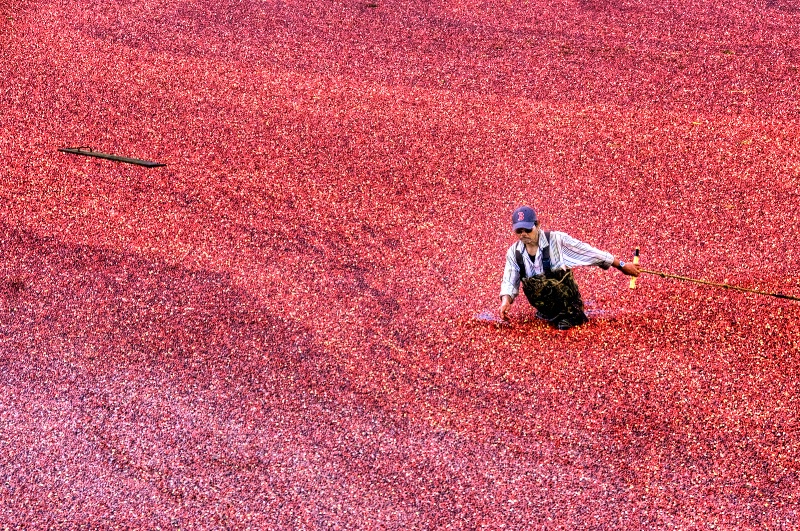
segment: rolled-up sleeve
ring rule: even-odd
[[[500,293],[500,297],[507,295],[511,296],[512,300],[515,299],[519,292],[520,276],[519,267],[516,261],[515,249],[515,245],[512,245],[506,253],[506,260]]]

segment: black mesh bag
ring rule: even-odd
[[[547,319],[554,322],[564,319],[569,320],[574,325],[584,324],[588,319],[584,311],[584,305],[578,287],[571,270],[564,271],[553,271],[548,275],[539,275],[522,279],[521,283],[523,292],[530,303],[535,308]]]

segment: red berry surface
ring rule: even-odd
[[[628,261],[638,245],[643,268],[800,297],[800,39],[800,8],[791,0],[713,2],[621,0],[510,1],[128,0],[0,0],[0,529],[795,529],[800,523],[800,302],[642,274],[634,291],[620,272],[583,267],[575,272],[591,314],[590,323],[565,332],[548,327],[521,298],[512,307],[508,327],[478,316],[495,315],[513,208],[526,203],[536,208],[544,228],[563,231]],[[152,169],[57,151],[78,146],[167,164]]]

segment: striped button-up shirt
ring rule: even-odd
[[[548,242],[544,235],[544,231],[537,228],[539,232],[538,249],[536,255],[533,260],[526,251],[524,244],[519,241],[512,244],[507,253],[504,274],[501,286],[500,296],[509,295],[514,299],[519,294],[520,273],[516,258],[516,250],[521,252],[526,270],[527,276],[540,275],[544,274],[542,259],[542,250],[549,245],[552,270],[562,270],[578,266],[588,266],[595,265],[607,270],[612,265],[615,257],[610,253],[597,249],[562,232],[552,231]]]

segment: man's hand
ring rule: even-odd
[[[641,273],[639,266],[631,262],[626,263],[621,268],[619,260],[615,259],[614,267],[618,269],[623,273],[629,276],[638,277]]]
[[[629,276],[638,277],[641,273],[639,266],[631,262],[632,263],[626,263],[624,267],[620,270],[625,274]]]
[[[498,311],[500,318],[504,320],[508,320],[508,312],[511,306],[512,301],[511,297],[507,295],[503,295],[501,298],[501,304]]]

